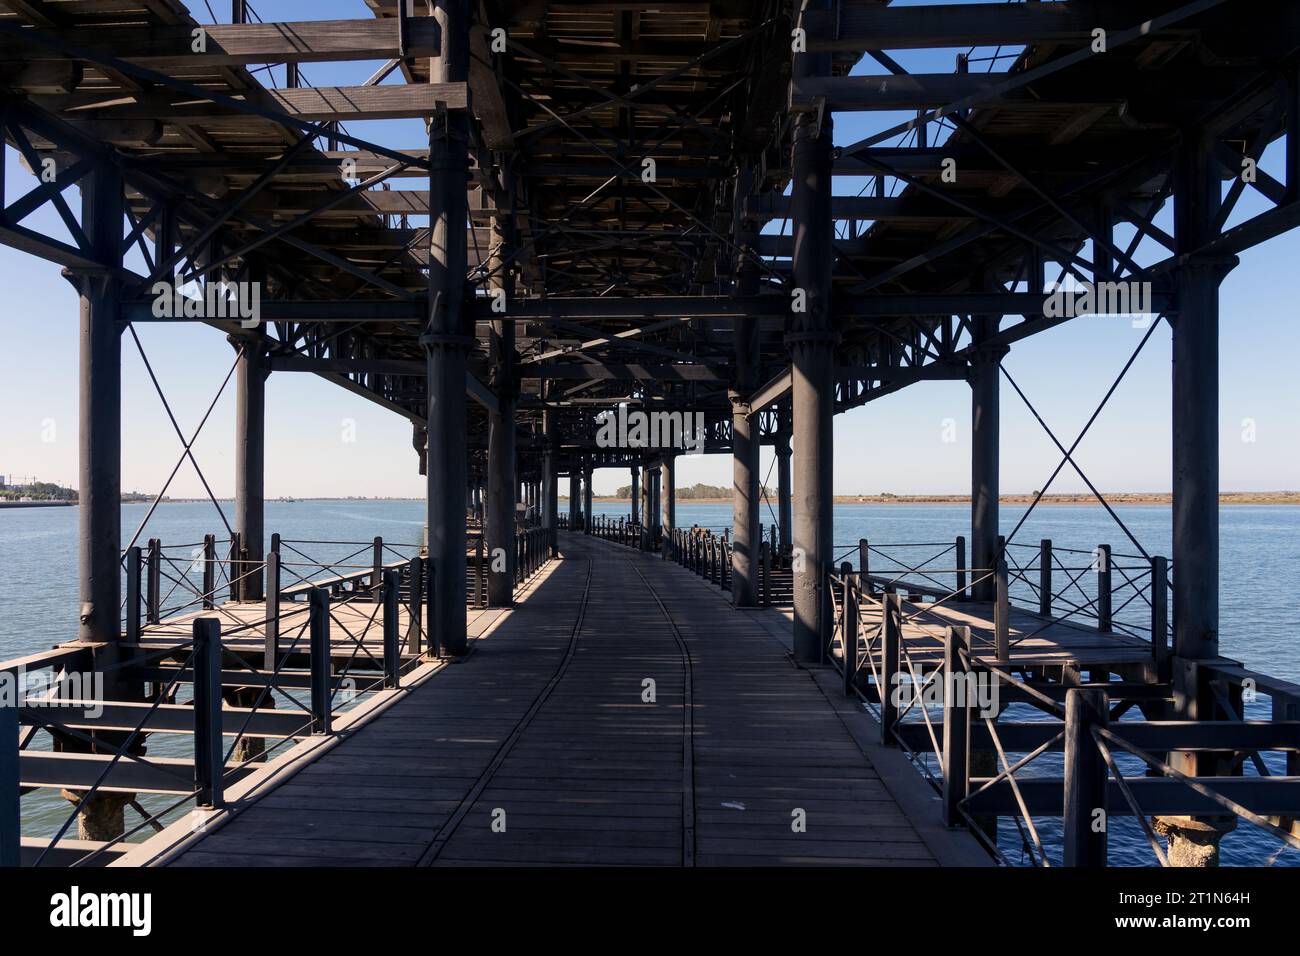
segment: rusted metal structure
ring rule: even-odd
[[[683,444],[602,439],[608,419],[630,411],[700,422],[700,448],[734,456],[735,503],[723,579],[737,607],[763,604],[765,560],[791,573],[794,658],[810,666],[824,658],[852,602],[876,600],[869,580],[841,577],[832,548],[833,414],[936,378],[970,382],[973,416],[969,561],[954,592],[996,610],[1011,537],[999,538],[998,422],[1003,356],[1016,342],[1070,319],[1052,304],[1054,281],[1135,293],[1173,334],[1173,644],[1146,679],[1182,722],[1229,718],[1241,681],[1218,656],[1217,287],[1239,253],[1295,225],[1300,187],[1299,12],[1281,0],[1151,0],[896,7],[866,0],[728,0],[663,4],[367,0],[370,19],[284,23],[235,0],[228,23],[202,23],[177,0],[0,0],[0,115],[6,143],[37,177],[27,194],[4,198],[0,241],[62,265],[81,298],[81,644],[133,700],[138,639],[115,610],[139,597],[141,557],[120,541],[120,353],[134,323],[193,320],[227,333],[235,350],[239,445],[232,598],[278,604],[262,510],[266,375],[311,372],[407,418],[428,480],[428,546],[393,585],[427,624],[426,650],[456,657],[467,650],[467,568],[476,568],[472,604],[510,605],[521,573],[555,550],[560,525],[592,531],[591,472],[631,469],[635,544],[696,562],[699,547],[675,526],[673,463]],[[777,447],[780,526],[771,550],[758,520],[760,445]],[[365,84],[309,87],[303,63],[378,61]],[[906,116],[855,142],[836,142],[834,116],[848,111]],[[1242,762],[1160,738],[1191,776],[1209,776]],[[234,308],[258,304],[254,318],[171,294],[184,283],[236,289]],[[420,120],[419,144],[379,142],[363,133],[364,120]],[[1271,744],[1292,742],[1295,696],[1282,685]],[[56,211],[72,240],[42,235],[23,221],[42,206]],[[944,71],[910,73],[901,63],[918,50],[951,60]],[[516,502],[527,501],[546,532],[518,537]],[[467,522],[482,507],[479,564],[467,560]],[[1233,214],[1247,190],[1269,206],[1238,223]],[[1279,177],[1258,166],[1272,143],[1285,150]],[[857,638],[837,644],[853,683]],[[558,514],[560,476],[571,485],[567,519]],[[867,182],[857,195],[836,187],[837,178]]]

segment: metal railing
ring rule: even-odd
[[[1022,670],[983,647],[967,626],[925,627],[918,619],[919,610],[899,592],[876,591],[870,577],[847,568],[826,577],[836,611],[825,660],[839,669],[845,694],[859,698],[878,718],[882,745],[900,747],[940,793],[943,819],[948,826],[967,826],[1000,862],[1009,863],[996,841],[990,818],[1009,817],[1032,864],[1050,867],[1052,858],[1036,819],[1062,817],[1060,859],[1069,867],[1106,864],[1109,815],[1135,818],[1159,865],[1170,864],[1149,817],[1191,815],[1236,817],[1264,830],[1293,848],[1300,846],[1300,686],[1219,661],[1183,662],[1195,672],[1187,679],[1201,701],[1195,719],[1156,720],[1122,719],[1136,707],[1174,706],[1170,684],[1109,682],[1074,685]],[[1265,694],[1272,700],[1272,720],[1244,721],[1243,701],[1250,694]],[[1028,705],[1036,720],[1007,720],[1002,716],[1011,705]],[[1065,773],[1043,768],[1041,757],[1052,752],[1064,754]],[[1271,750],[1283,757],[1285,774],[1271,771],[1262,755]],[[1257,775],[1242,775],[1247,763]]]
[[[434,567],[419,555],[399,556],[415,546],[373,542],[291,541],[276,535],[266,560],[255,560],[235,548],[222,560],[210,536],[197,546],[201,566],[181,572],[159,543],[127,550],[128,599],[122,640],[108,645],[72,644],[0,664],[0,673],[23,676],[25,686],[17,707],[0,707],[0,864],[89,864],[117,854],[141,831],[161,829],[186,807],[220,808],[226,789],[298,739],[332,732],[333,716],[381,691],[399,689],[403,677],[427,659],[422,621]],[[64,840],[78,816],[104,798],[125,800],[139,821],[90,849]],[[75,795],[72,808],[49,838],[22,838],[21,793],[52,789]],[[349,552],[337,561],[317,560],[304,550],[325,545]],[[169,581],[189,599],[166,601],[162,582]],[[161,755],[146,753],[145,740],[162,735]],[[522,551],[531,574],[537,550],[531,542]],[[49,674],[32,694],[31,674]],[[45,733],[52,751],[37,748]],[[265,602],[252,599],[264,587]]]

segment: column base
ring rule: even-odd
[[[80,791],[61,790],[61,795],[78,808],[78,838],[86,841],[108,842],[124,836],[125,830],[124,810],[127,805],[135,799],[136,795],[132,793],[97,793],[87,799]]]
[[[1199,868],[1218,867],[1220,862],[1220,842],[1222,837],[1236,828],[1236,817],[1220,817],[1204,819],[1187,816],[1161,816],[1152,818],[1153,830],[1167,839],[1167,855],[1170,866],[1176,867]]]
[[[273,695],[267,694],[266,698],[259,706],[258,701],[263,688],[251,687],[224,688],[223,699],[226,704],[232,707],[252,709],[255,705],[260,712],[274,709],[275,703]],[[230,758],[235,765],[262,758],[266,751],[265,738],[245,735],[237,740]]]

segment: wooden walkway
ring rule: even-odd
[[[474,642],[468,659],[436,673],[402,700],[183,851],[172,865],[774,865],[778,864],[933,865],[939,860],[979,861],[970,836],[927,827],[935,813],[925,796],[900,801],[895,793],[929,794],[909,767],[894,768],[894,780],[884,780],[864,750],[866,716],[825,689],[834,685],[792,665],[777,611],[735,612],[718,592],[675,564],[580,534],[562,535],[564,558],[543,574],[521,602]]]

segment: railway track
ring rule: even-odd
[[[553,672],[499,746],[488,763],[420,856],[417,866],[434,866],[469,818],[483,796],[496,781],[513,754],[524,758],[527,748],[519,748],[520,741],[570,674],[581,643],[595,579],[599,573],[594,554],[585,556],[587,567],[582,594],[565,649]],[[665,622],[679,656],[682,682],[681,763],[680,774],[681,818],[680,865],[694,867],[696,852],[696,820],[692,657],[686,640],[659,592],[629,555],[621,563],[633,572]],[[611,754],[610,759],[616,763],[618,754]]]

